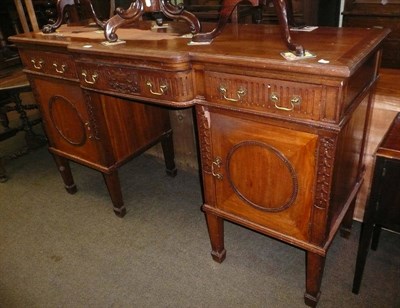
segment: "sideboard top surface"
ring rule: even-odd
[[[305,49],[315,54],[315,58],[288,61],[282,57],[281,52],[287,51],[278,26],[246,24],[228,24],[222,34],[216,38],[210,45],[190,45],[191,38],[181,36],[189,33],[188,27],[182,22],[170,23],[169,30],[150,30],[151,24],[143,22],[137,29],[118,29],[117,34],[125,43],[108,46],[103,44],[105,40],[102,31],[95,32],[93,28],[85,29],[64,26],[63,31],[55,34],[30,33],[14,36],[9,39],[18,44],[32,44],[42,48],[66,48],[70,51],[83,55],[88,54],[108,58],[122,58],[158,62],[168,64],[197,63],[216,65],[232,65],[256,69],[265,69],[324,76],[341,77],[349,77],[362,63],[369,54],[373,53],[390,31],[389,29],[346,28],[330,28],[322,27],[310,32],[291,32],[293,42],[304,45]],[[213,25],[203,24],[203,31],[207,31]]]

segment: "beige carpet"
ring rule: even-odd
[[[201,200],[199,179],[196,173],[179,171],[173,180],[165,175],[163,163],[145,154],[120,169],[123,193],[128,212],[122,220],[113,214],[109,197],[101,175],[97,172],[73,163],[73,174],[79,190],[76,195],[70,195],[64,190],[62,182],[51,156],[42,148],[18,159],[6,161],[5,166],[10,177],[9,181],[0,185],[0,307],[230,307],[303,307],[305,255],[303,251],[230,223],[225,223],[227,258],[221,265],[212,261],[204,216],[200,210]],[[336,238],[328,255],[322,285],[320,307],[400,307],[400,236],[383,231],[378,251],[369,253],[360,294],[355,296],[351,291],[360,225],[356,222],[350,239]]]

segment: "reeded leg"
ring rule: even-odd
[[[173,135],[171,129],[171,131],[164,135],[161,141],[162,148],[166,167],[166,172],[169,176],[174,177],[177,175],[177,170],[175,165],[174,156]]]
[[[105,181],[108,190],[113,204],[113,209],[115,214],[119,217],[124,217],[126,213],[126,209],[124,205],[121,189],[119,180],[118,171],[116,170],[110,174],[107,174],[103,173],[103,177]]]
[[[226,251],[224,247],[224,230],[223,219],[213,214],[206,212],[206,217],[208,230],[211,243],[212,249],[211,253],[213,260],[219,263],[223,262],[226,256]]]
[[[304,295],[305,304],[310,307],[314,307],[317,305],[320,295],[320,288],[324,269],[325,263],[325,257],[311,252],[306,252],[306,291]]]
[[[53,157],[55,161],[62,178],[64,182],[65,188],[66,189],[68,193],[73,194],[77,192],[77,188],[74,182],[69,163],[70,162],[66,159],[57,155],[53,155]]]

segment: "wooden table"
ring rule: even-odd
[[[360,239],[357,258],[356,269],[353,284],[353,293],[359,293],[363,272],[365,265],[370,243],[373,250],[377,249],[380,234],[382,227],[396,232],[400,232],[400,193],[399,189],[400,179],[400,113],[398,113],[377,149],[375,157],[375,163],[369,199],[368,203],[366,207],[363,222],[363,227]]]
[[[36,32],[11,38],[17,45],[41,109],[52,152],[69,191],[73,191],[73,181],[66,162],[72,160],[103,172],[117,212],[121,213],[122,201],[116,168],[161,139],[171,153],[171,143],[162,137],[171,135],[165,108],[180,108],[195,107],[202,178],[205,212],[214,261],[222,262],[225,257],[223,222],[229,220],[307,251],[305,303],[313,307],[318,301],[326,254],[335,235],[342,224],[342,234],[347,236],[351,226],[354,203],[363,180],[363,159],[372,101],[372,91],[378,77],[381,43],[390,31],[381,29],[320,28],[310,32],[293,32],[293,38],[317,57],[295,61],[285,60],[280,53],[286,49],[278,27],[262,25],[229,25],[210,45],[188,45],[190,38],[179,36],[190,31],[184,23],[171,23],[167,30],[149,31],[149,24],[139,23],[139,29],[120,29],[119,36],[126,43],[114,45],[103,44],[102,34],[71,28],[64,33],[45,35]]]

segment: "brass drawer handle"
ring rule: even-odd
[[[220,85],[219,90],[225,100],[233,102],[237,102],[241,100],[243,96],[245,96],[247,92],[246,89],[245,89],[241,87],[237,90],[236,94],[238,98],[230,98],[226,96],[227,92],[226,86]]]
[[[222,163],[222,159],[220,157],[216,157],[214,161],[212,162],[211,169],[212,175],[218,179],[218,180],[222,180],[223,179],[223,175],[215,172],[214,167],[219,168],[220,168]]]
[[[149,88],[150,93],[154,95],[160,96],[166,94],[164,93],[168,90],[168,86],[167,84],[163,84],[159,86],[160,91],[158,92],[153,91],[153,83],[152,85],[151,81],[147,81],[146,84]]]
[[[43,68],[44,61],[41,58],[37,63],[35,59],[31,59],[31,63],[32,63],[34,68],[40,70]]]
[[[95,71],[95,73],[91,75],[91,80],[88,80],[88,73],[84,70],[83,69],[82,73],[81,73],[84,78],[84,81],[88,84],[95,84],[97,80],[98,76],[98,75]]]
[[[57,63],[53,63],[53,65],[55,68],[56,72],[61,74],[65,73],[67,66],[68,65],[63,64],[60,66],[60,70],[58,65]]]
[[[293,95],[290,100],[290,103],[291,107],[283,107],[279,105],[280,99],[278,94],[274,93],[272,93],[270,97],[270,99],[274,104],[275,108],[286,111],[292,111],[296,105],[302,104],[301,103],[301,97],[298,95]]]

